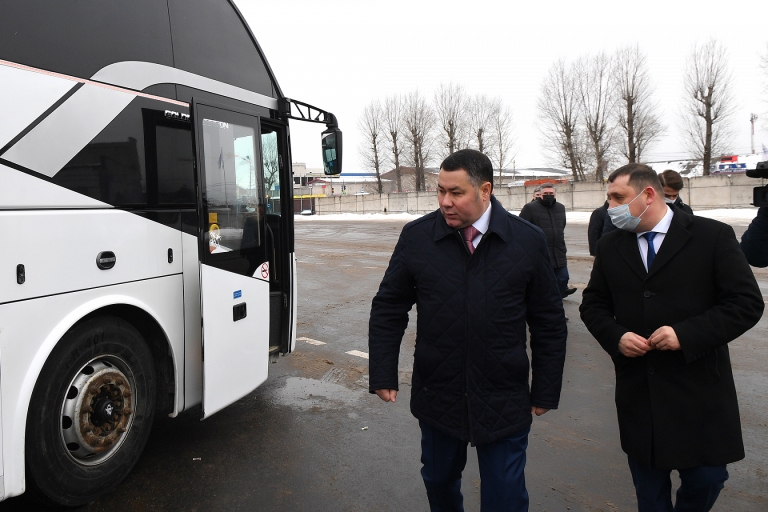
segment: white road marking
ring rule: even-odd
[[[320,341],[304,337],[300,337],[296,339],[313,345],[324,345],[327,343]]]
[[[366,359],[369,359],[369,354],[365,352],[362,352],[357,350],[354,350],[346,352],[347,354],[359,357]]]
[[[365,266],[361,268],[368,269],[376,269],[380,267],[370,266]]]

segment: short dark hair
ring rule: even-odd
[[[658,175],[653,169],[646,165],[635,163],[630,163],[615,170],[609,175],[608,182],[613,183],[618,178],[622,176],[629,176],[628,183],[636,191],[641,190],[649,186],[653,188],[658,193],[663,195],[663,189]]]
[[[490,183],[493,190],[493,167],[489,158],[482,152],[472,149],[463,149],[453,153],[443,160],[440,166],[441,169],[447,171],[454,171],[463,169],[467,172],[470,183],[476,187],[481,186],[485,181]]]
[[[677,172],[673,170],[664,170],[659,176],[662,186],[671,188],[679,192],[684,186],[683,181],[681,175]]]
[[[542,192],[544,188],[551,189],[555,189],[555,188],[554,184],[550,183],[544,183],[546,184],[542,184],[541,186]]]

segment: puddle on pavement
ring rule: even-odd
[[[364,389],[354,390],[349,389],[339,384],[301,377],[288,377],[282,387],[271,392],[271,398],[278,404],[291,406],[306,410],[316,407],[327,409],[334,409],[342,406],[355,404],[368,393]]]

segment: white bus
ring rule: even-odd
[[[0,497],[4,499],[28,491],[46,503],[79,506],[114,488],[131,471],[145,446],[155,414],[175,415],[201,403],[203,419],[251,392],[267,379],[269,361],[294,349],[297,308],[289,118],[323,123],[322,148],[327,174],[341,172],[341,136],[334,115],[285,97],[253,35],[232,0],[134,0],[127,2],[40,0],[4,0],[0,5],[0,228],[5,238],[0,255]],[[265,23],[281,23],[273,14],[265,14]]]

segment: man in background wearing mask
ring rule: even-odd
[[[580,308],[582,321],[612,359],[616,370],[615,397],[622,449],[626,452],[640,511],[672,511],[670,471],[678,470],[681,481],[674,510],[709,511],[728,477],[726,465],[744,458],[738,405],[727,344],[755,325],[761,317],[764,306],[760,290],[730,226],[714,220],[692,216],[666,205],[659,177],[649,166],[631,163],[614,171],[608,178],[609,215],[618,229],[599,240],[591,276]]]
[[[535,199],[523,207],[519,216],[525,220],[537,226],[544,232],[550,254],[551,263],[563,298],[575,292],[576,288],[568,288],[569,273],[567,269],[566,246],[564,238],[564,229],[566,225],[566,216],[564,204],[557,203],[554,185],[550,183],[541,185],[541,197]]]
[[[659,176],[663,189],[666,203],[675,207],[690,215],[694,215],[691,207],[683,202],[680,196],[680,192],[683,188],[684,184],[681,175],[677,172],[673,170],[666,170],[658,175]]]

